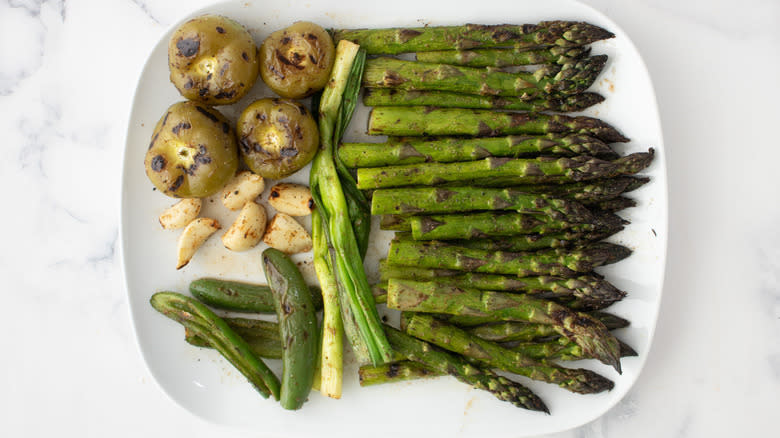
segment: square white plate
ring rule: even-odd
[[[124,161],[121,224],[121,244],[126,286],[139,347],[149,368],[163,390],[175,401],[194,414],[212,422],[235,426],[244,426],[270,436],[379,435],[478,436],[525,436],[562,431],[584,424],[603,414],[623,397],[636,380],[647,357],[655,327],[661,296],[666,253],[667,227],[667,193],[664,146],[653,87],[643,61],[626,34],[604,15],[573,0],[538,1],[424,1],[365,2],[332,0],[323,2],[301,1],[248,2],[239,1],[216,4],[187,16],[170,28],[154,48],[139,79],[128,128]],[[154,125],[169,105],[182,99],[168,79],[167,43],[172,30],[182,22],[201,13],[218,13],[232,18],[247,26],[259,45],[267,34],[301,20],[313,21],[327,28],[411,26],[473,23],[490,24],[510,23],[521,24],[553,19],[588,21],[614,32],[617,38],[594,44],[594,53],[608,53],[610,61],[592,89],[607,97],[607,101],[583,113],[605,119],[633,140],[615,148],[625,153],[656,148],[656,159],[645,173],[653,182],[630,194],[640,205],[620,213],[633,223],[612,239],[635,250],[627,260],[601,270],[613,284],[629,293],[628,297],[608,310],[631,320],[631,327],[618,331],[618,337],[635,348],[640,356],[623,359],[623,375],[595,361],[582,361],[572,365],[592,369],[614,380],[615,388],[607,393],[586,396],[573,394],[557,387],[520,378],[546,401],[552,415],[525,411],[447,377],[364,388],[358,386],[355,363],[347,361],[342,400],[331,400],[313,392],[301,411],[285,412],[275,401],[262,399],[236,370],[215,352],[185,344],[182,327],[154,311],[147,301],[154,292],[167,289],[186,293],[189,281],[208,276],[264,283],[259,258],[265,244],[246,253],[232,253],[223,248],[218,235],[212,237],[183,270],[175,270],[175,248],[178,232],[161,230],[156,217],[175,201],[153,190],[143,170],[143,160]],[[378,259],[384,258],[391,233],[378,231],[375,225],[366,264],[370,279],[375,278]],[[273,95],[259,80],[250,94],[236,105],[218,108],[233,120],[254,99]],[[237,213],[227,211],[217,199],[206,200],[202,215],[216,218],[227,228]],[[365,140],[367,110],[360,105],[346,136],[347,142]],[[295,257],[308,281],[316,282],[308,253]],[[307,184],[308,167],[287,180]],[[279,361],[268,361],[278,373]]]

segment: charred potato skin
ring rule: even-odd
[[[249,105],[241,114],[238,121],[239,151],[249,169],[265,178],[280,179],[290,175],[303,167],[313,159],[319,145],[319,132],[315,121],[305,106],[292,100],[267,98],[258,100]]]
[[[243,26],[229,18],[216,15],[203,15],[187,22],[175,30],[169,42],[168,51],[168,59],[171,81],[184,98],[211,105],[222,105],[235,103],[248,93],[257,79],[259,67],[258,50],[253,38]]]
[[[190,101],[176,103],[169,107],[156,125],[144,162],[147,176],[157,189],[167,196],[178,198],[200,198],[209,196],[220,190],[236,172],[239,163],[235,132],[228,120],[215,109]]]
[[[327,83],[331,69],[335,59],[335,48],[332,38],[321,26],[310,22],[296,22],[292,26],[275,32],[265,39],[260,48],[260,74],[263,80],[269,88],[282,97],[296,99],[306,97],[323,88]]]

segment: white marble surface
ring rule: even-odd
[[[0,183],[7,190],[0,226],[6,236],[0,256],[0,278],[4,279],[0,374],[0,436],[264,436],[262,432],[235,431],[202,422],[167,399],[150,377],[135,344],[117,255],[119,176],[126,124],[135,82],[148,51],[171,22],[210,1],[120,0],[0,0],[0,131],[2,135]],[[780,406],[780,188],[776,178],[780,147],[776,133],[780,95],[780,2],[774,0],[712,1],[588,0],[590,4],[614,19],[632,38],[645,59],[655,85],[664,129],[670,182],[670,237],[666,283],[656,337],[644,372],[626,398],[603,417],[583,427],[554,437],[686,437],[775,436],[774,418]]]

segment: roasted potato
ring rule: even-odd
[[[220,190],[235,173],[238,166],[238,156],[235,133],[231,125],[225,117],[216,110],[191,101],[174,103],[160,119],[155,128],[144,162],[147,176],[160,191],[168,196],[180,198],[202,198],[213,194]]]
[[[316,153],[319,143],[319,133],[316,123],[304,105],[291,100],[266,98],[253,102],[240,115],[237,129],[239,138],[240,152],[244,161],[252,171],[266,178],[281,179],[299,170],[311,161]]]
[[[270,189],[268,203],[278,211],[291,216],[304,216],[309,215],[314,207],[314,201],[309,188],[303,185],[288,183],[278,183]]]
[[[257,245],[261,240],[265,232],[267,219],[266,211],[262,206],[252,201],[248,201],[244,205],[235,221],[222,237],[222,241],[225,247],[233,251],[245,251]]]
[[[168,59],[171,81],[184,98],[212,105],[221,105],[234,103],[247,94],[257,80],[259,63],[256,44],[247,30],[237,22],[225,17],[216,15],[204,15],[188,21],[175,30],[169,42],[168,51]]]
[[[309,234],[302,225],[290,216],[283,213],[277,213],[268,225],[262,241],[268,245],[288,254],[293,254],[312,250],[312,240]]]
[[[323,89],[327,82],[335,59],[335,49],[333,41],[329,34],[319,25],[309,22],[296,22],[290,27],[275,32],[265,39],[260,48],[260,73],[263,80],[269,88],[282,97],[296,99],[308,96],[319,90]]]

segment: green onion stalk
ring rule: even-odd
[[[334,339],[343,335],[337,324],[333,322],[339,309],[343,327],[359,361],[378,365],[393,359],[392,350],[384,332],[363,264],[363,256],[367,242],[367,227],[362,231],[361,226],[368,226],[370,216],[365,216],[365,221],[356,220],[369,206],[364,197],[362,207],[355,183],[344,167],[339,171],[335,156],[335,146],[349,123],[360,88],[360,82],[366,54],[356,44],[341,40],[337,47],[336,58],[330,79],[321,97],[319,111],[320,149],[313,161],[310,176],[310,187],[318,212],[313,218],[314,263],[323,292],[325,319],[332,324],[324,326],[322,341],[321,391],[333,396],[341,393],[334,388],[341,379],[334,376],[343,370],[342,346]],[[334,284],[338,289],[338,301],[331,292]],[[326,391],[326,382],[333,382]]]

